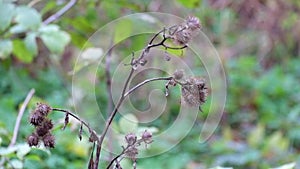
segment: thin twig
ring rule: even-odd
[[[127,96],[140,87],[146,84],[147,83],[154,81],[167,80],[171,80],[174,78],[172,77],[156,77],[158,78],[154,78],[148,79],[140,83],[133,87],[129,90],[126,92],[124,96],[126,97]]]
[[[69,10],[76,4],[77,0],[70,0],[66,5],[57,12],[49,17],[45,20],[42,22],[46,25],[58,19],[65,13]]]
[[[94,169],[97,169],[98,167],[102,145],[104,139],[109,127],[111,124],[113,120],[113,119],[118,111],[118,110],[122,103],[125,97],[124,96],[125,93],[131,78],[134,72],[134,70],[132,67],[131,70],[127,79],[124,85],[123,90],[121,94],[121,96],[116,106],[106,122],[105,128],[104,129],[100,137],[100,141],[98,142],[96,154],[96,159]]]
[[[143,142],[145,141],[142,139],[137,140],[134,144],[130,145],[128,145],[124,148],[122,145],[123,149],[122,152],[119,154],[114,158],[113,159],[106,168],[107,169],[109,169],[116,160],[117,162],[117,159],[126,153],[126,151],[133,147],[135,147],[141,145],[142,141]]]
[[[67,110],[62,109],[58,108],[52,108],[53,111],[57,111],[66,113],[67,114],[72,116],[73,117],[85,126],[86,126],[86,127],[89,131],[90,133],[96,135],[96,136],[99,135],[95,132],[96,131],[92,129],[89,125],[89,124],[84,121],[79,117],[73,113]]]
[[[111,71],[110,73],[111,60],[113,48],[113,39],[112,37],[110,44],[111,47],[108,52],[106,57],[105,58],[105,65],[106,83],[106,88],[108,97],[107,110],[107,116],[109,116],[113,109],[113,101],[111,88]],[[113,149],[113,145],[112,142],[109,142],[108,145],[108,150],[109,152]],[[111,140],[112,138],[112,134],[110,133],[108,133],[108,140]],[[113,157],[112,153],[109,153],[109,157],[108,156],[109,161]]]
[[[33,6],[42,0],[32,0],[28,5],[28,7],[32,7]]]
[[[33,96],[35,92],[34,88],[33,90],[32,88],[27,95],[20,109],[19,110],[19,111],[16,121],[14,129],[13,136],[9,145],[10,148],[12,146],[15,145],[17,138],[17,137],[19,130],[22,117],[27,106],[29,102]]]

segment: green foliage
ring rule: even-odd
[[[70,37],[66,32],[59,30],[59,27],[55,25],[48,25],[40,28],[39,32],[41,33],[41,38],[50,51],[54,53],[61,53],[64,51],[64,47],[69,43],[70,39]]]
[[[42,24],[42,16],[36,9],[23,5],[17,6],[11,3],[1,1],[0,4],[0,32],[2,36],[0,36],[0,58],[5,59],[12,54],[21,61],[25,63],[30,63],[33,61],[34,57],[38,55],[38,50],[39,46],[36,39],[41,38],[43,42],[53,54],[62,54],[66,46],[70,41],[70,35],[67,33],[59,29],[59,26],[55,25],[46,25]]]

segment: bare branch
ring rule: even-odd
[[[66,114],[70,115],[80,122],[85,126],[86,126],[86,129],[87,127],[91,135],[92,134],[93,134],[97,136],[98,135],[95,131],[95,130],[92,129],[89,125],[89,124],[84,121],[79,117],[73,113],[67,110],[56,108],[52,108],[53,111],[57,111],[66,113]]]
[[[46,25],[58,19],[65,13],[73,7],[77,2],[77,0],[70,0],[66,5],[57,12],[49,17],[45,20],[42,22]]]
[[[125,97],[127,96],[140,87],[150,82],[154,81],[169,80],[173,79],[173,77],[156,77],[158,78],[154,78],[148,79],[138,84],[126,92],[124,96]]]
[[[108,97],[107,110],[107,116],[109,116],[113,109],[113,101],[111,87],[112,89],[111,82],[111,74],[110,70],[111,64],[111,60],[113,48],[113,38],[111,38],[110,47],[111,45],[111,47],[107,53],[107,56],[105,58],[105,65],[106,83],[106,88]],[[112,142],[109,142],[108,144],[108,148],[109,152],[112,152],[113,146]],[[110,133],[108,133],[108,139],[111,140],[112,138],[112,134]],[[113,154],[111,153],[109,153],[109,155],[108,159],[112,159],[113,158]]]
[[[97,143],[96,158],[95,162],[94,169],[97,169],[98,167],[102,145],[103,141],[112,122],[118,110],[125,98],[129,94],[135,90],[141,86],[142,86],[147,83],[148,83],[148,81],[145,82],[145,81],[140,84],[134,89],[134,88],[126,95],[126,91],[130,81],[132,77],[135,70],[135,68],[133,67],[137,66],[137,65],[149,51],[150,49],[155,47],[160,46],[169,47],[164,44],[170,37],[167,37],[164,35],[162,40],[159,42],[155,44],[152,44],[159,34],[164,33],[166,29],[164,27],[164,29],[160,31],[156,34],[154,36],[150,41],[146,47],[144,49],[141,55],[136,59],[132,58],[131,62],[131,66],[132,66],[129,74],[123,87],[123,89],[118,102],[111,114],[106,122],[105,127],[99,139],[99,142]],[[149,81],[154,81],[159,79],[153,79]],[[181,49],[185,48],[187,46],[183,46]],[[171,80],[167,78],[168,79],[160,79],[163,80]]]
[[[22,117],[27,106],[29,102],[33,96],[35,92],[34,88],[33,90],[32,88],[27,95],[20,109],[16,120],[13,136],[9,145],[9,147],[15,145],[17,137],[19,130],[20,125]]]
[[[124,95],[129,84],[131,78],[134,72],[134,70],[132,67],[131,70],[124,85],[123,90],[121,94],[121,96],[116,106],[106,122],[105,128],[104,129],[100,137],[100,139],[97,146],[96,157],[96,159],[94,169],[97,169],[98,167],[102,145],[104,139],[109,127],[113,120],[113,119],[118,111],[118,110],[122,103],[125,97],[124,96]]]

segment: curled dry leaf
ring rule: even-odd
[[[69,122],[69,115],[70,114],[66,113],[64,122],[64,126],[63,126],[62,130],[65,130],[66,127]]]
[[[79,129],[79,133],[78,134],[80,142],[82,139],[83,125],[83,123],[81,123],[81,125]]]

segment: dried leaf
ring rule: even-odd
[[[170,61],[171,59],[171,57],[170,57],[168,52],[166,51],[165,50],[164,58],[166,61]]]
[[[90,131],[90,135],[89,140],[90,142],[94,142],[97,141],[98,137],[97,136],[93,131]]]
[[[165,86],[165,90],[166,88],[165,93],[166,98],[169,94],[169,82],[167,82]]]
[[[62,129],[63,130],[65,130],[66,127],[69,122],[69,115],[70,114],[66,113],[65,118],[64,125]]]
[[[82,139],[82,134],[83,128],[83,124],[82,122],[79,130],[79,134],[78,135],[81,142]]]

